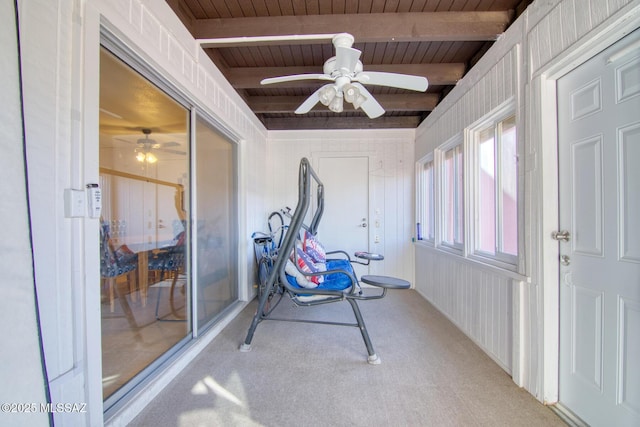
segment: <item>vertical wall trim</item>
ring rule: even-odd
[[[82,82],[82,131],[83,161],[82,170],[84,179],[88,182],[99,182],[99,144],[97,132],[99,121],[99,79],[95,76],[99,76],[100,34],[100,15],[90,2],[82,2],[84,9],[82,31]],[[82,336],[85,345],[83,358],[84,374],[84,391],[88,409],[88,425],[103,425],[101,317],[100,290],[98,286],[85,286],[84,300],[83,304],[85,315],[84,336]],[[98,236],[99,219],[85,219],[84,224],[84,236],[83,243],[79,245],[84,254],[84,279],[86,283],[100,283],[99,250],[98,238],[86,238],[90,236]]]

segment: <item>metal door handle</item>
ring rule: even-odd
[[[551,237],[556,240],[559,241],[565,241],[565,242],[569,241],[570,235],[569,231],[565,230],[560,230],[562,231],[556,231],[552,232]]]
[[[366,228],[367,226],[366,218],[362,218],[361,222],[360,227]]]
[[[560,263],[564,266],[569,266],[570,264],[570,257],[567,255],[561,255],[560,258]]]

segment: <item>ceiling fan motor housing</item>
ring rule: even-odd
[[[337,69],[336,64],[337,60],[336,56],[334,56],[325,61],[323,68],[323,73],[329,75],[334,78],[344,74]],[[363,66],[362,62],[358,60],[356,64],[355,68],[353,72],[348,74],[352,77],[362,72],[363,70]]]

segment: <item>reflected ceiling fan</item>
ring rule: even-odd
[[[171,142],[159,143],[149,137],[152,132],[151,128],[142,128],[141,130],[145,137],[141,138],[136,141],[135,156],[138,161],[153,164],[159,159],[153,154],[152,150],[157,150],[185,156],[186,152],[179,150],[170,149],[170,147],[177,147],[181,145],[178,142],[172,141]],[[129,143],[132,142],[120,138],[116,138],[117,140]]]
[[[324,63],[323,74],[301,74],[267,78],[262,80],[261,84],[265,85],[298,80],[323,80],[331,82],[318,89],[295,110],[296,114],[306,114],[319,102],[328,107],[332,111],[338,113],[342,112],[344,101],[351,103],[355,109],[361,108],[370,118],[378,118],[386,111],[363,85],[376,85],[423,92],[429,87],[427,77],[384,72],[364,71],[360,59],[361,51],[353,48],[354,38],[351,34],[341,33],[333,36],[332,41],[335,47],[336,54]]]

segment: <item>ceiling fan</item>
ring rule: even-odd
[[[141,130],[144,135],[144,138],[140,138],[135,142],[136,146],[134,150],[136,159],[140,162],[151,163],[155,163],[158,159],[152,151],[161,151],[185,156],[186,152],[179,150],[169,149],[172,147],[180,147],[179,143],[174,141],[161,143],[149,138],[150,134],[152,133],[152,129],[148,128],[142,128]],[[128,143],[133,143],[132,141],[121,138],[113,138],[116,140]]]
[[[151,133],[151,129],[147,128],[143,128],[142,131],[145,137],[137,140],[137,146],[134,151],[136,154],[136,159],[140,162],[153,163],[157,162],[157,157],[150,151],[154,148],[160,148],[160,144],[153,140],[148,138]]]
[[[428,86],[427,77],[384,72],[365,72],[360,58],[361,51],[353,48],[354,38],[351,34],[341,33],[333,36],[332,41],[335,47],[336,54],[324,63],[323,74],[301,74],[267,78],[260,81],[263,85],[300,80],[323,80],[331,82],[318,89],[295,110],[296,114],[306,114],[319,102],[328,107],[332,111],[338,113],[342,112],[344,100],[351,103],[355,109],[361,108],[370,118],[376,118],[384,114],[385,110],[363,85],[376,85],[425,92]]]

